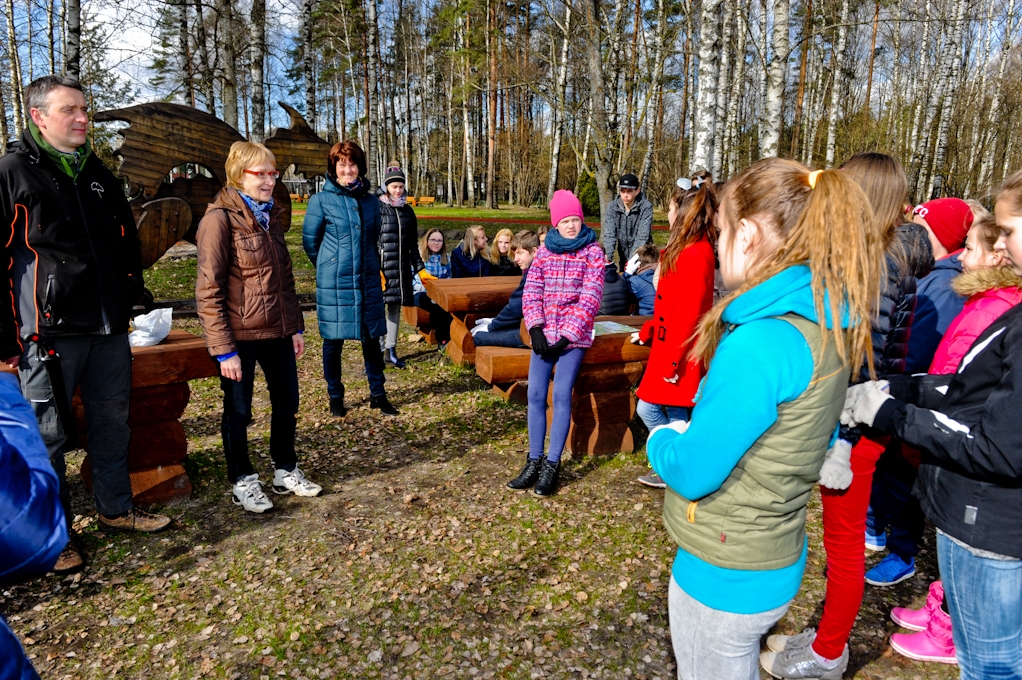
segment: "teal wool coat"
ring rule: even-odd
[[[386,325],[377,246],[380,230],[379,200],[366,189],[352,191],[328,177],[324,190],[311,196],[303,225],[303,248],[316,268],[317,300],[319,329],[323,338],[329,340],[366,340],[386,335]],[[368,337],[363,337],[363,325],[368,332]]]

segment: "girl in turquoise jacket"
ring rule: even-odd
[[[664,510],[665,526],[679,545],[668,594],[672,640],[681,678],[758,678],[759,639],[782,617],[799,588],[806,560],[805,512],[827,449],[835,437],[851,369],[871,358],[869,312],[878,295],[882,253],[872,232],[868,201],[854,182],[834,171],[812,171],[793,161],[766,158],[727,183],[721,197],[719,251],[721,272],[730,293],[703,318],[693,356],[708,365],[690,423],[678,422],[654,429],[647,442],[650,463],[668,486]]]

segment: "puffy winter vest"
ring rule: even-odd
[[[699,500],[692,501],[667,488],[663,514],[665,524],[672,537],[683,549],[707,563],[728,569],[769,570],[790,566],[798,560],[804,546],[806,507],[843,406],[850,370],[840,358],[832,338],[824,345],[819,325],[800,316],[789,314],[780,318],[792,324],[805,338],[811,351],[814,368],[810,384],[796,400],[778,405],[778,420],[749,449],[717,491]]]

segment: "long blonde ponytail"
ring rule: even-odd
[[[824,341],[834,340],[840,357],[850,365],[849,370],[857,371],[864,360],[873,374],[870,315],[879,302],[883,252],[882,240],[876,229],[869,201],[855,181],[834,170],[813,172],[814,186],[810,187],[810,170],[797,162],[772,158],[758,161],[726,184],[721,198],[722,230],[733,229],[741,219],[754,218],[763,226],[774,231],[780,244],[773,252],[763,253],[744,283],[716,304],[702,319],[692,356],[708,365],[724,333],[723,312],[733,300],[791,266],[805,264],[810,268],[813,298]],[[840,323],[847,314],[851,327],[843,330]],[[827,318],[832,319],[831,328],[827,328]]]

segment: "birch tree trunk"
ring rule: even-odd
[[[66,74],[76,79],[80,79],[81,20],[81,7],[80,0],[64,0],[66,30],[65,59],[64,70]],[[13,9],[8,13],[13,15]],[[20,109],[20,104],[14,105]],[[12,22],[13,18],[8,20]]]
[[[223,121],[237,130],[239,129],[239,118],[237,80],[237,62],[233,3],[229,0],[219,0],[218,5],[218,19],[221,25],[221,39],[216,42],[222,44],[223,74],[222,92],[223,106]]]
[[[367,106],[368,116],[368,132],[366,154],[368,166],[367,176],[370,182],[376,185],[381,184],[382,179],[376,158],[376,146],[380,144],[380,126],[378,101],[379,92],[378,33],[377,0],[366,0],[366,17],[367,21],[366,30],[367,40],[366,45],[367,63],[366,61],[368,92]]]
[[[721,177],[721,173],[724,160],[726,126],[724,122],[727,116],[729,97],[731,90],[728,79],[731,66],[731,52],[732,28],[737,10],[737,0],[724,0],[723,9],[721,51],[718,80],[719,86],[716,93],[716,105],[715,120],[719,122],[714,129],[714,158],[711,172],[715,178]],[[742,58],[736,54],[735,60]]]
[[[982,190],[991,189],[992,175],[994,159],[994,149],[990,141],[998,123],[1006,65],[1009,59],[1009,51],[1014,39],[1014,28],[1015,0],[1008,0],[1007,11],[1007,19],[1004,37],[1001,43],[1001,54],[996,84],[986,126],[984,126],[982,147],[983,151],[978,181],[978,187]]]
[[[737,147],[739,104],[742,90],[745,80],[745,56],[748,27],[744,13],[740,9],[736,14],[736,29],[737,41],[734,64],[734,71],[730,85],[730,93],[725,125],[725,137],[728,153],[726,167],[721,168],[724,173],[721,177],[735,173],[738,165]]]
[[[552,140],[550,174],[546,196],[548,202],[557,188],[557,178],[559,169],[560,151],[564,122],[564,114],[566,106],[566,92],[568,65],[569,45],[572,12],[570,4],[566,4],[566,9],[564,23],[562,30],[564,36],[561,49],[555,89],[552,115],[553,119],[552,124],[553,142]]]
[[[793,159],[798,156],[803,114],[808,53],[812,44],[812,26],[813,0],[807,0],[803,25],[798,88],[795,105],[794,122],[790,150],[790,154]]]
[[[10,132],[8,127],[8,123],[6,115],[0,115],[0,156],[6,155],[7,150],[7,146],[10,140]],[[0,79],[0,111],[6,111],[6,105],[4,99],[4,89],[2,79]]]
[[[927,99],[918,141],[913,151],[912,169],[909,178],[910,195],[924,197],[928,195],[929,181],[929,169],[934,158],[929,155],[933,142],[933,127],[938,122],[937,117],[943,108],[945,93],[951,84],[950,79],[957,66],[958,55],[950,48],[950,44],[955,42],[954,20],[952,20],[952,27],[947,37],[947,43],[941,47],[938,76],[934,90]],[[957,17],[960,0],[956,0],[954,11]]]
[[[302,70],[305,94],[306,114],[307,121],[313,130],[317,130],[316,87],[316,73],[315,64],[316,50],[313,39],[313,27],[315,4],[315,0],[304,0],[302,11],[302,35],[303,53]],[[369,22],[370,26],[375,26],[375,0],[369,0],[371,18]]]
[[[202,0],[193,0],[196,14],[196,26],[200,65],[199,70],[199,82],[200,90],[203,94],[208,112],[216,115],[212,72],[211,72]]]
[[[721,47],[720,40],[720,12],[722,0],[703,0],[700,19],[698,77],[693,135],[694,139],[692,161],[694,168],[712,168],[715,151],[713,147],[716,122],[716,95],[718,76],[718,60]]]
[[[23,98],[21,73],[17,39],[15,30],[14,17],[14,7],[13,0],[7,0],[6,6],[8,37],[8,60],[10,68],[14,136],[19,136],[26,123],[28,112],[22,110]],[[0,110],[0,116],[5,116],[4,112]]]
[[[475,151],[473,143],[472,128],[469,111],[470,91],[469,34],[469,24],[467,15],[463,21],[461,34],[463,55],[462,60],[462,88],[463,92],[462,107],[465,173],[466,177],[466,198],[470,207],[475,207],[475,189],[474,185],[475,179],[474,161]]]
[[[599,23],[600,0],[584,0],[587,28],[586,52],[590,90],[592,122],[587,128],[592,134],[594,145],[594,162],[596,166],[596,181],[600,199],[600,211],[601,223],[606,223],[606,210],[612,198],[610,187],[610,178],[614,163],[614,153],[615,145],[606,108],[606,87],[602,59],[602,33]]]
[[[496,191],[494,187],[495,176],[496,132],[497,104],[497,69],[495,41],[492,34],[496,29],[496,12],[495,3],[491,0],[487,0],[487,17],[486,48],[489,64],[489,73],[487,93],[488,97],[487,154],[487,171],[484,204],[487,208],[497,209]]]
[[[957,92],[961,60],[960,50],[963,36],[963,27],[967,0],[956,0],[953,22],[949,34],[949,42],[945,48],[950,64],[949,80],[944,85],[933,165],[934,171],[931,176],[927,193],[931,200],[942,196],[944,187],[944,175],[948,141],[948,134],[951,122],[952,106],[952,97]]]
[[[453,105],[454,75],[454,64],[452,59],[450,70],[450,76],[447,89],[447,130],[448,134],[447,175],[447,200],[448,206],[454,206],[454,154],[453,149],[454,127]]]
[[[249,68],[252,89],[251,93],[252,111],[252,141],[261,142],[266,139],[266,104],[264,90],[264,66],[266,54],[266,0],[253,0],[253,4],[251,9],[249,30],[250,36],[249,57],[250,61]],[[343,92],[343,79],[340,87]]]
[[[785,69],[789,51],[789,11],[790,0],[775,0],[773,8],[774,18],[771,45],[771,56],[769,61],[766,100],[764,106],[764,120],[766,124],[761,135],[760,153],[761,157],[778,156],[782,123],[782,108],[785,80]]]
[[[47,36],[49,63],[49,73],[53,74],[57,74],[56,63],[55,41],[54,36],[55,23],[54,0],[47,0],[47,6],[46,10],[47,18]]]
[[[653,56],[654,70],[651,87],[653,93],[652,100],[653,111],[646,114],[646,122],[647,146],[643,162],[641,178],[641,189],[643,194],[647,194],[649,181],[656,144],[656,132],[659,127],[661,106],[660,101],[663,95],[663,81],[666,44],[670,32],[668,24],[668,5],[667,0],[657,0],[657,21],[653,39],[655,47]]]
[[[832,75],[831,95],[829,105],[827,139],[825,163],[825,167],[830,168],[834,165],[836,146],[837,102],[842,81],[841,72],[843,67],[847,37],[847,27],[849,16],[849,0],[842,0],[838,38],[836,48],[833,54],[831,67]]]

